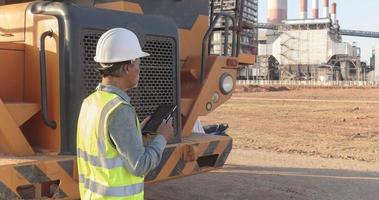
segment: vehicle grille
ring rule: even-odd
[[[175,104],[176,90],[176,53],[176,47],[175,40],[170,38],[151,36],[147,36],[142,50],[149,53],[150,57],[141,58],[141,62],[140,67],[141,71],[140,76],[139,86],[127,92],[131,99],[131,103],[135,108],[140,119],[143,119],[154,112],[158,105],[163,104]],[[84,83],[81,88],[84,96],[87,96],[94,91],[101,79],[99,74],[96,69],[97,63],[93,61],[96,51],[96,45],[98,40],[102,33],[99,31],[87,30],[83,32],[82,36]]]

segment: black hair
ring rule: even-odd
[[[120,77],[122,73],[123,71],[124,73],[124,66],[133,63],[130,61],[122,61],[124,62],[110,63],[100,63],[98,67],[97,68],[103,78],[104,77],[111,76],[116,77]]]

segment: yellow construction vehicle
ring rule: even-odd
[[[209,55],[207,46],[213,28],[220,17],[228,18],[233,22],[233,16],[221,13],[215,16],[208,27],[208,1],[201,0],[181,1],[166,0],[144,1],[104,1],[82,6],[68,2],[41,1],[4,5],[0,6],[0,91],[0,199],[36,199],[45,198],[79,199],[76,164],[76,125],[81,103],[86,96],[93,92],[101,78],[95,69],[96,64],[93,60],[97,41],[102,33],[113,27],[123,27],[131,30],[137,34],[144,51],[152,55],[141,60],[141,76],[139,87],[129,92],[138,116],[142,119],[152,114],[158,105],[165,103],[174,104],[178,106],[174,119],[175,138],[165,148],[161,162],[158,167],[146,175],[145,181],[150,183],[194,174],[222,167],[232,148],[232,139],[227,136],[220,136],[192,133],[192,128],[199,116],[207,115],[230,98],[235,84],[238,65],[238,45],[236,44],[238,32],[234,23],[226,27],[226,31],[233,30],[231,53],[223,56]],[[3,5],[16,1],[0,1]],[[152,139],[144,135],[144,139],[147,143]]]

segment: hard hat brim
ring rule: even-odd
[[[136,56],[128,59],[122,58],[115,58],[111,60],[106,60],[98,59],[95,55],[94,60],[95,62],[102,63],[114,63],[127,61],[132,60],[139,58],[150,56],[150,54],[142,51]]]
[[[141,54],[141,56],[139,58],[150,56],[150,54],[142,51]]]

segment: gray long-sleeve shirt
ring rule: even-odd
[[[136,126],[136,113],[134,108],[130,104],[130,97],[122,90],[112,85],[102,85],[100,84],[97,89],[99,90],[116,94],[129,103],[129,105],[122,104],[115,109],[110,115],[108,119],[108,129],[110,137],[120,155],[123,159],[125,166],[129,172],[136,176],[141,176],[153,169],[158,165],[161,159],[163,151],[167,142],[163,136],[161,135],[156,136],[152,142],[146,147],[144,147],[141,133]]]

